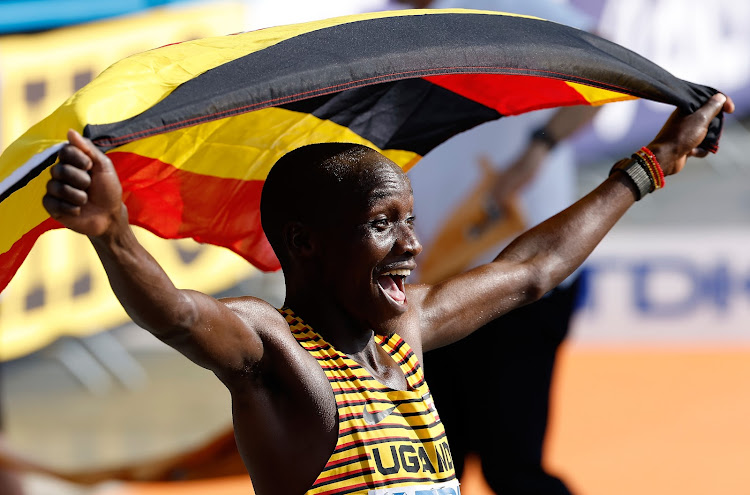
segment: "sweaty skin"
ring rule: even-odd
[[[421,360],[424,351],[454,342],[505,312],[535,300],[566,278],[587,256],[636,199],[633,186],[623,174],[615,174],[574,205],[519,237],[490,263],[435,285],[406,285],[404,302],[387,294],[395,288],[381,278],[385,273],[413,269],[421,247],[413,231],[412,196],[408,179],[396,165],[374,151],[355,164],[361,177],[365,177],[366,191],[356,196],[344,195],[326,203],[326,219],[307,225],[298,222],[288,226],[285,247],[289,261],[284,268],[287,290],[286,303],[329,342],[369,370],[378,380],[394,389],[406,389],[406,380],[396,364],[373,340],[374,333],[400,333]],[[283,317],[267,303],[251,296],[219,300],[195,291],[176,288],[158,264],[137,241],[130,228],[119,181],[109,159],[75,131],[68,132],[69,143],[60,151],[58,163],[53,166],[43,203],[50,215],[68,228],[89,237],[109,277],[112,288],[133,321],[198,364],[214,372],[231,392],[235,431],[238,446],[258,495],[297,495],[306,491],[319,474],[336,444],[338,428],[337,410],[331,387],[317,363],[293,338]],[[733,102],[719,94],[690,116],[676,112],[650,145],[668,176],[682,170],[688,157],[703,154],[695,148],[703,140],[709,121],[721,110],[733,112]]]

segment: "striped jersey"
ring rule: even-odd
[[[393,390],[380,383],[363,367],[343,353],[339,352],[288,308],[281,308],[281,313],[286,319],[297,342],[315,358],[327,377],[336,398],[339,422],[339,432],[336,446],[323,470],[308,491],[307,495],[349,494],[366,495],[460,495],[449,448],[444,429],[435,408],[418,359],[408,344],[396,333],[389,337],[374,335],[375,340],[396,362],[407,379],[408,391]]]

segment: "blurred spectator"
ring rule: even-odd
[[[575,158],[570,147],[561,142],[590,121],[597,109],[590,107],[569,107],[554,111],[536,112],[491,123],[451,139],[428,156],[410,174],[415,193],[417,225],[426,247],[420,261],[422,281],[432,282],[491,259],[520,230],[525,230],[563,209],[575,201]],[[447,432],[458,476],[463,472],[465,455],[478,454],[488,483],[495,492],[515,494],[570,494],[564,482],[544,469],[542,459],[548,416],[550,388],[557,351],[567,334],[578,291],[577,275],[572,276],[540,301],[499,318],[466,339],[425,355],[425,367],[430,387]],[[501,11],[532,15],[589,30],[593,21],[564,2],[540,0],[399,0],[410,7],[461,8]],[[478,216],[459,218],[472,203],[481,206]],[[444,206],[464,202],[448,222],[451,212],[437,205],[437,197]],[[491,236],[493,228],[504,233],[491,244],[481,240],[483,235]],[[456,163],[483,162],[485,169],[470,165],[457,174]],[[460,259],[454,267],[432,263],[432,259]],[[451,365],[472,355],[471,366],[458,368]],[[473,243],[482,246],[482,254],[464,260],[475,249]],[[464,244],[456,243],[456,237],[467,237]],[[450,225],[461,225],[461,230],[452,231]],[[496,163],[506,164],[501,171]]]

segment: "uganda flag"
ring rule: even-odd
[[[319,142],[353,142],[376,148],[406,170],[445,139],[484,122],[539,109],[570,105],[592,105],[637,98],[666,102],[690,113],[717,91],[677,78],[627,49],[582,31],[540,19],[509,14],[460,10],[408,10],[358,15],[173,44],[135,55],[114,64],[15,142],[0,156],[0,289],[5,287],[41,233],[61,226],[47,215],[41,201],[52,165],[70,127],[81,132],[111,157],[121,180],[131,222],[166,238],[191,237],[198,241],[228,247],[262,270],[276,270],[279,265],[262,231],[259,213],[260,193],[269,170],[281,155],[303,145]],[[715,151],[721,122],[718,118],[706,147]]]

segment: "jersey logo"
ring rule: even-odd
[[[368,410],[368,406],[372,407],[372,402],[368,399],[366,403],[363,408],[362,416],[366,424],[371,425],[375,425],[381,422],[391,414],[395,410],[396,406],[392,406],[388,408],[375,412],[371,412]]]

